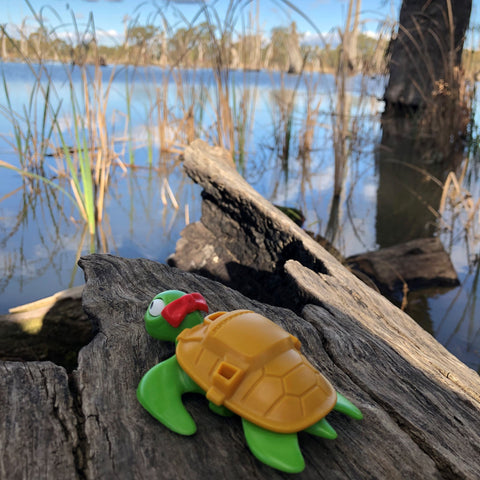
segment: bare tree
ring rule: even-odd
[[[296,22],[291,22],[289,30],[289,34],[287,38],[287,50],[289,61],[288,73],[293,73],[298,74],[302,70],[303,64],[303,59],[300,48],[300,42],[299,35],[296,28]]]
[[[358,68],[357,44],[358,36],[359,19],[361,4],[361,0],[350,0],[349,3],[344,33],[340,32],[342,39],[340,66],[341,69],[347,69],[352,72],[356,71]]]
[[[0,24],[1,42],[1,56],[4,61],[8,58],[7,47],[6,45],[7,41],[7,34],[5,29],[6,29],[7,24],[2,24],[1,26]]]

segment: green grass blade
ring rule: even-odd
[[[83,187],[83,196],[86,209],[88,225],[89,225],[89,231],[92,236],[95,232],[95,201],[93,184],[92,173],[92,164],[85,135],[83,138],[83,142],[82,146],[83,152],[80,164],[80,168]]]

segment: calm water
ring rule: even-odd
[[[315,74],[301,78],[265,72],[231,72],[229,80],[235,116],[245,128],[244,156],[239,167],[253,187],[274,203],[302,208],[306,217],[305,228],[328,238],[346,256],[428,235],[436,231],[450,254],[461,281],[461,287],[421,292],[409,295],[409,313],[456,355],[476,370],[480,370],[480,349],[479,262],[473,262],[480,249],[470,229],[467,235],[462,228],[464,214],[446,216],[445,221],[454,228],[437,230],[439,224],[428,208],[438,209],[441,190],[427,183],[423,174],[399,166],[399,162],[411,161],[413,154],[407,144],[394,145],[382,136],[380,117],[385,79],[348,79],[346,105],[351,133],[343,140],[349,152],[341,203],[332,205],[334,174],[334,112],[336,108],[335,80],[332,76]],[[114,168],[107,197],[101,233],[106,251],[126,257],[145,257],[164,262],[172,252],[185,224],[200,219],[200,189],[184,176],[176,155],[159,155],[158,98],[166,98],[169,110],[168,135],[172,135],[189,106],[197,124],[197,134],[211,143],[217,143],[214,78],[208,70],[184,71],[180,94],[178,79],[159,69],[133,69],[117,68],[108,97],[107,116],[111,136],[117,139],[115,149],[122,161],[129,163],[129,150],[134,153],[135,169]],[[76,258],[90,250],[84,238],[84,227],[77,209],[65,195],[38,182],[25,181],[16,173],[2,168],[0,180],[0,313],[6,313],[8,308],[35,300],[83,282],[83,275],[75,266]],[[28,124],[21,117],[37,120],[37,130],[41,130],[43,108],[41,100],[30,101],[35,77],[26,65],[5,63],[2,68],[7,82],[11,104],[25,132]],[[68,126],[73,122],[67,75],[71,75],[79,100],[81,96],[80,70],[53,64],[46,66],[54,88],[50,101],[55,108],[60,105],[59,122],[68,141],[73,142]],[[11,120],[4,111],[0,118],[0,160],[18,165]],[[314,108],[314,138],[310,155],[299,155],[308,107]],[[480,197],[478,162],[472,156],[466,183],[475,200]],[[43,172],[69,192],[69,183],[56,178],[61,169],[56,159],[47,156]],[[288,118],[291,130],[288,161],[280,157]],[[432,167],[431,174],[443,179],[448,171]],[[108,84],[112,68],[102,69],[104,87]],[[130,125],[125,120],[128,110],[126,84],[130,90]],[[174,193],[177,209],[165,189],[166,180]],[[291,98],[292,90],[294,108],[289,113],[284,98]],[[0,105],[6,107],[8,102],[4,91],[0,88]],[[248,112],[248,121],[241,120],[242,101]],[[154,168],[148,168],[149,148],[152,154]]]

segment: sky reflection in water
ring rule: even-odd
[[[255,189],[274,203],[301,208],[306,216],[305,229],[324,235],[328,232],[338,249],[346,256],[407,240],[409,229],[420,214],[410,205],[396,182],[404,169],[392,167],[387,173],[378,148],[382,140],[380,118],[384,78],[369,79],[366,85],[359,76],[349,80],[349,112],[357,130],[350,157],[339,210],[332,210],[333,173],[332,112],[335,108],[335,84],[332,76],[314,74],[298,84],[292,120],[292,133],[288,166],[282,159],[274,136],[281,131],[282,98],[297,85],[297,77],[264,72],[233,72],[230,79],[237,98],[241,98],[243,88],[249,89],[254,121],[247,124],[246,162],[242,168],[245,176]],[[131,87],[131,119],[135,164],[141,168],[125,171],[115,168],[107,195],[103,228],[109,252],[127,257],[145,257],[164,262],[172,252],[186,222],[199,220],[201,214],[200,189],[183,174],[175,155],[159,157],[159,141],[155,116],[147,119],[158,89],[166,86],[172,114],[181,117],[182,108],[177,96],[177,84],[171,76],[166,82],[160,69],[132,69],[118,68],[108,100],[107,117],[117,119],[112,131],[120,138],[126,130],[125,117],[119,114],[127,111],[125,89],[127,73]],[[75,206],[62,194],[34,181],[36,191],[21,190],[0,202],[0,271],[0,313],[5,313],[8,308],[38,299],[83,282],[83,275],[75,266],[75,257],[89,252],[88,241],[83,241],[84,227]],[[460,239],[452,243],[450,254],[463,284],[459,288],[410,294],[410,313],[456,355],[475,369],[480,369],[480,308],[475,301],[480,293],[478,263],[474,266],[466,252],[465,243]],[[195,89],[187,90],[184,102],[194,102],[194,117],[202,120],[202,135],[211,142],[214,138],[215,116],[211,109],[214,85],[212,74],[208,70],[183,71],[185,84],[203,88],[204,108],[194,101]],[[4,64],[3,68],[15,111],[21,112],[28,102],[32,86],[32,75],[23,64]],[[309,156],[298,156],[307,105],[320,102],[312,148]],[[49,65],[49,69],[56,89],[57,101],[66,107],[70,94],[63,65]],[[2,170],[0,199],[22,185],[22,179],[12,171]],[[0,138],[0,159],[15,164],[19,161],[6,137]],[[402,222],[392,214],[391,225],[382,218],[382,208],[393,213],[394,200],[401,200],[395,204],[407,207]],[[170,199],[161,192],[166,178],[180,206],[176,210]],[[5,136],[12,132],[7,118],[0,116],[0,131]],[[147,168],[149,138],[152,143],[155,171]],[[55,160],[49,157],[45,174],[54,176]],[[478,176],[470,186],[475,199],[480,194]],[[66,124],[71,121],[71,111],[62,108],[61,121]],[[104,83],[108,81],[112,67],[103,69]],[[79,69],[72,69],[72,77],[80,81]],[[116,152],[125,151],[125,144],[118,143]],[[5,94],[0,92],[0,104],[5,105]],[[386,196],[392,204],[380,206]]]

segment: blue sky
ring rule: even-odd
[[[190,0],[165,1],[159,0],[148,1],[129,0],[30,0],[30,3],[36,12],[40,12],[42,7],[49,6],[41,11],[48,20],[48,24],[56,26],[66,23],[65,31],[72,30],[72,11],[81,30],[92,11],[99,39],[104,42],[122,41],[126,15],[132,20],[138,16],[141,25],[155,18],[154,23],[160,26],[161,22],[156,5],[161,7],[171,26],[185,24],[180,15],[191,21],[203,3]],[[347,13],[348,0],[291,0],[291,2],[308,17],[318,30],[325,34],[333,31],[344,24]],[[292,20],[296,21],[299,31],[305,34],[305,38],[313,40],[315,36],[315,29],[307,20],[287,6],[282,0],[259,0],[259,24],[264,33],[268,35],[273,26],[288,25]],[[379,24],[388,18],[391,22],[398,18],[400,0],[361,0],[361,28],[366,32],[375,32]],[[33,27],[35,23],[32,13],[25,0],[0,0],[3,22],[13,25],[20,25],[23,19],[27,17],[27,24]],[[229,4],[228,0],[209,1],[205,3],[213,6],[221,18]],[[247,20],[249,11],[255,12],[257,2],[253,0],[246,8],[243,18]]]

